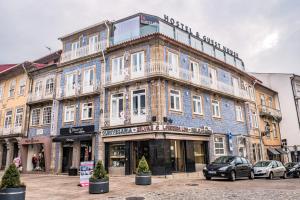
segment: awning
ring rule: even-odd
[[[280,155],[280,153],[274,149],[273,148],[269,148],[267,149],[271,154],[276,155]]]
[[[286,154],[288,153],[284,151],[284,150],[280,148],[276,148],[277,151],[281,154]]]
[[[53,138],[53,142],[72,142],[77,141],[88,140],[92,139],[93,134],[79,134],[77,135],[60,135]]]

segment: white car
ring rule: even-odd
[[[280,161],[270,160],[268,161],[261,161],[257,162],[254,166],[254,176],[257,177],[262,177],[272,179],[275,177],[285,178],[287,177],[286,170],[286,169]]]

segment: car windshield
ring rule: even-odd
[[[268,161],[259,161],[261,162],[257,162],[254,166],[255,167],[266,167],[272,162]]]
[[[217,164],[226,164],[231,163],[234,159],[234,157],[232,156],[223,156],[218,158],[212,163]]]
[[[286,162],[285,167],[293,167],[297,165],[297,163],[287,163]]]

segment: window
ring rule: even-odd
[[[144,69],[144,51],[140,51],[142,52],[135,53],[131,55],[131,66],[132,74],[134,75],[143,73]]]
[[[264,95],[260,95],[261,105],[264,106],[266,105],[265,96]]]
[[[74,121],[75,113],[75,106],[73,105],[71,106],[65,106],[64,115],[64,122],[70,122]]]
[[[51,119],[52,107],[46,107],[44,108],[43,109],[43,124],[50,124],[51,123]]]
[[[212,68],[213,67],[208,67],[208,72],[210,80],[210,83],[213,88],[216,88],[217,86],[217,73],[216,69]]]
[[[252,111],[252,115],[253,123],[252,127],[254,128],[258,128],[258,120],[257,113],[254,111]]]
[[[277,133],[277,128],[276,123],[271,124],[273,125],[272,129],[273,127],[273,137],[276,138],[277,138],[278,134]]]
[[[269,107],[272,108],[273,106],[273,98],[271,97],[269,97]]]
[[[66,93],[71,95],[74,94],[76,85],[76,74],[74,73],[72,74],[70,74],[66,75]]]
[[[34,91],[36,96],[41,96],[42,88],[42,81],[37,81],[35,84],[35,86]]]
[[[178,75],[179,71],[178,55],[171,52],[168,52],[168,64],[169,72],[173,75]]]
[[[124,57],[122,56],[120,57],[119,57],[112,59],[112,79],[116,79],[117,80],[118,78],[122,78],[124,74]]]
[[[111,117],[116,119],[117,118],[123,119],[122,118],[124,117],[123,108],[123,94],[114,94],[113,96],[112,94],[111,105]]]
[[[25,93],[26,82],[25,78],[21,78],[23,79],[20,79],[19,84],[19,95],[24,95]]]
[[[190,63],[190,67],[192,78],[192,80],[200,80],[200,73],[199,64],[195,62],[191,61]]]
[[[92,119],[93,115],[93,104],[91,103],[84,103],[82,106],[82,114],[81,119],[83,120]]]
[[[223,155],[225,154],[224,143],[224,138],[222,137],[215,137],[214,141],[215,153],[217,155]]]
[[[4,128],[10,128],[12,124],[12,111],[7,111],[5,117],[5,121]]]
[[[84,70],[83,83],[83,87],[85,87],[92,86],[94,83],[94,72],[93,68],[89,68],[89,69]]]
[[[9,92],[9,97],[13,97],[15,92],[16,80],[12,80],[10,83]]]
[[[133,91],[132,102],[132,112],[133,116],[142,116],[146,114],[145,105],[145,90],[136,90],[138,91]]]
[[[212,100],[212,116],[215,117],[221,117],[220,110],[220,104],[218,100]]]
[[[193,96],[193,112],[194,114],[198,114],[202,115],[203,114],[202,107],[202,100],[201,96]]]
[[[300,83],[296,83],[296,94],[299,98],[300,94]]]
[[[40,124],[40,109],[38,108],[34,109],[32,111],[31,121],[31,125],[35,126]]]
[[[171,90],[170,93],[170,106],[171,110],[180,111],[181,109],[180,91],[176,90]]]
[[[243,114],[242,107],[240,105],[236,105],[235,107],[236,113],[236,120],[239,121],[243,121]]]
[[[47,78],[46,85],[46,94],[52,94],[54,90],[54,79],[53,78],[49,78],[48,80]]]
[[[22,126],[23,118],[23,108],[18,108],[16,109],[15,122],[15,127],[21,127]]]
[[[0,100],[2,100],[4,95],[3,92],[3,87],[4,86],[0,85]]]

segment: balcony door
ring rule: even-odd
[[[233,87],[234,95],[237,96],[239,95],[239,82],[237,78],[233,77],[232,78]]]
[[[208,68],[208,72],[210,80],[210,83],[212,84],[210,84],[213,89],[217,89],[217,73],[216,69],[209,67]]]
[[[90,69],[85,69],[83,75],[83,85],[82,92],[85,93],[93,92],[94,86],[95,85],[94,82],[94,68],[88,68]]]
[[[112,59],[112,78],[111,76],[112,82],[116,82],[123,81],[124,79],[124,56],[120,56],[122,57],[119,57]]]
[[[168,70],[170,75],[175,77],[178,78],[179,78],[179,59],[177,54],[170,52],[168,52],[168,66],[167,64]]]
[[[132,103],[131,118],[131,122],[134,123],[138,123],[145,122],[146,120],[146,111],[145,94],[145,90],[136,90],[138,91],[133,91],[132,96]]]
[[[37,81],[35,84],[34,93],[36,98],[37,96],[37,98],[41,97],[42,93],[42,81]]]
[[[65,92],[66,96],[70,96],[75,95],[76,79],[76,74],[74,73],[72,74],[70,74],[66,75],[66,83]]]
[[[89,39],[89,54],[92,54],[98,52],[99,48],[98,49],[99,39],[98,35],[93,35],[95,36],[91,36]]]
[[[136,78],[144,76],[144,51],[140,51],[142,52],[138,52],[131,55],[131,76],[132,78]]]
[[[190,63],[191,77],[193,83],[198,84],[200,83],[200,71],[199,64],[195,62],[191,61]]]
[[[73,42],[71,46],[71,53],[72,51],[71,55],[72,59],[77,58],[78,54],[79,42]]]
[[[124,104],[123,94],[113,94],[111,98],[111,110],[110,125],[120,125],[124,123],[124,109],[123,102]]]

